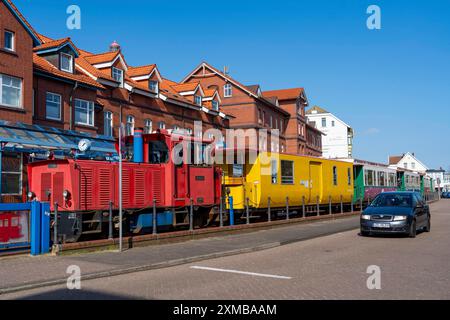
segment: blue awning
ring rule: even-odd
[[[12,122],[0,120],[0,143],[4,144],[4,149],[13,148],[19,150],[22,148],[27,149],[38,149],[65,151],[78,150],[78,144],[80,140],[85,139],[89,140],[90,144],[90,148],[89,152],[98,153],[107,153],[113,155],[118,155],[115,146],[115,138],[101,135],[93,135],[88,133],[78,132],[70,130],[63,130],[51,127],[36,125],[30,125],[18,122]]]

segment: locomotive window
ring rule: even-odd
[[[233,163],[232,168],[233,177],[243,177],[244,172],[244,168],[243,164],[234,164]]]
[[[161,141],[150,141],[149,144],[149,159],[151,164],[156,164],[167,163],[169,158],[169,151],[167,146],[165,142]]]
[[[333,166],[333,185],[337,186],[337,167],[335,166]]]
[[[278,182],[278,171],[277,160],[272,160],[271,163],[271,180],[272,184],[277,184]]]
[[[294,172],[293,161],[281,160],[281,183],[284,184],[293,184],[294,182]]]

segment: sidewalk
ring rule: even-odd
[[[178,243],[133,248],[120,253],[111,251],[65,256],[43,256],[33,257],[29,256],[9,257],[0,260],[0,294],[10,292],[44,286],[65,283],[69,275],[65,273],[69,265],[77,265],[81,268],[82,279],[98,278],[133,272],[160,268],[229,255],[255,251],[331,234],[355,229],[359,227],[359,216],[351,216],[343,218],[293,225],[248,233],[220,236]]]

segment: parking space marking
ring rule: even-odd
[[[196,269],[203,270],[221,272],[232,273],[247,275],[254,276],[271,278],[282,279],[288,279],[286,280],[293,279],[290,277],[277,275],[265,274],[249,272],[235,270],[225,269],[214,268],[198,266],[192,266],[189,268],[194,269]]]

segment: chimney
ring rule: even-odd
[[[109,47],[109,51],[111,52],[115,52],[120,51],[121,47],[120,46],[116,41],[115,39],[110,45]]]
[[[228,66],[224,66],[223,70],[223,74],[227,76],[229,75],[229,67]]]

